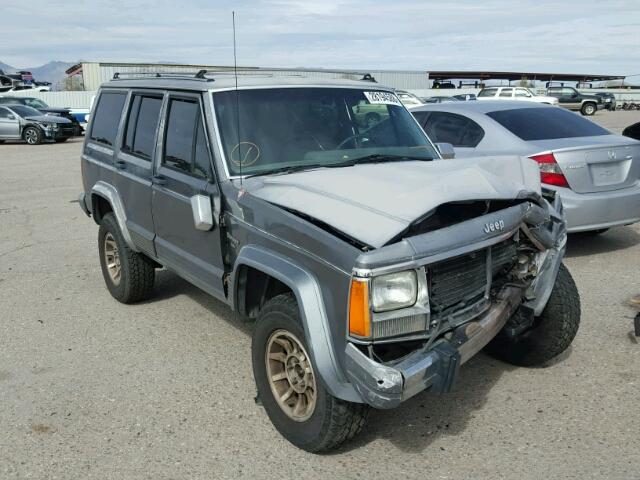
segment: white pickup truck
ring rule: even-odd
[[[488,87],[481,90],[477,95],[477,100],[516,100],[529,101],[554,105],[560,104],[557,98],[549,96],[542,96],[536,95],[527,88],[523,87]]]

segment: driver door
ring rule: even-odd
[[[20,125],[18,117],[12,112],[8,109],[4,107],[0,107],[0,138],[5,139],[15,139],[20,138]]]
[[[158,258],[165,265],[208,293],[219,298],[224,298],[223,279],[224,269],[222,257],[220,228],[216,221],[219,217],[220,193],[215,180],[200,95],[170,92],[165,110],[161,143],[162,147],[152,179],[152,207],[155,235],[154,243]],[[197,200],[210,210],[213,222],[209,229],[196,228],[193,202]]]

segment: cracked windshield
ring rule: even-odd
[[[438,157],[433,147],[412,117],[392,92],[341,88],[332,89],[318,88],[275,88],[218,92],[213,94],[217,120],[230,175],[258,175],[266,173],[294,171],[310,168],[350,166],[364,161],[430,160]]]

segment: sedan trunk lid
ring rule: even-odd
[[[571,189],[577,193],[592,193],[622,189],[629,187],[637,183],[640,176],[640,142],[617,135],[603,135],[599,136],[535,141],[531,142],[542,152],[551,151],[564,174]]]

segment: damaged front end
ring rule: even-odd
[[[566,232],[560,197],[544,197],[528,191],[512,202],[489,205],[475,217],[456,222],[450,212],[440,212],[439,218],[425,218],[413,225],[402,238],[384,247],[359,255],[352,276],[345,357],[347,375],[364,402],[378,408],[391,408],[423,390],[441,393],[449,391],[457,375],[459,366],[478,352],[498,334],[516,336],[530,328],[534,320],[543,310],[551,294],[565,250]]]

